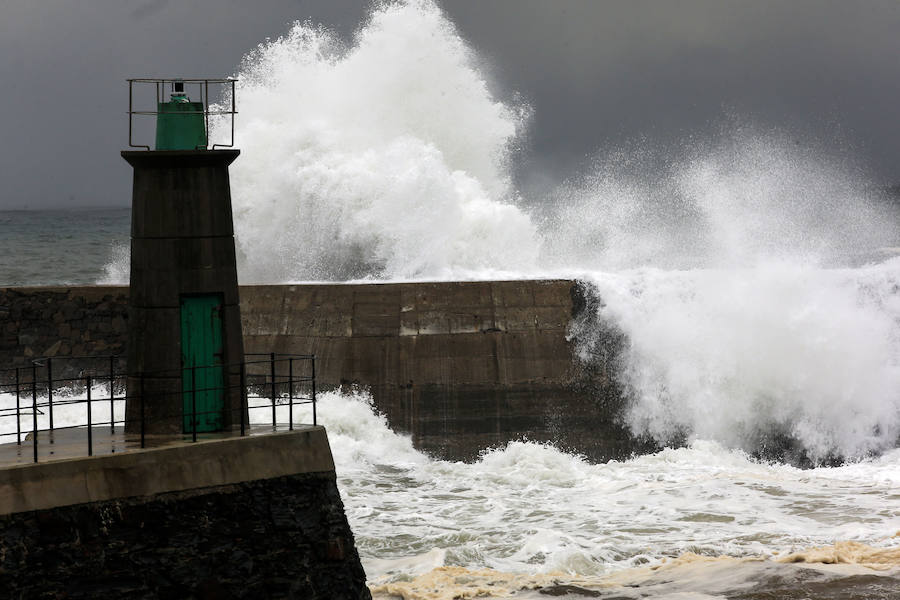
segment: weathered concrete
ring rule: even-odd
[[[386,385],[401,388],[412,385],[475,386],[516,386],[566,383],[572,376],[571,347],[565,336],[573,308],[572,281],[535,281],[531,282],[474,282],[405,284],[244,286],[242,290],[246,348],[251,352],[271,348],[277,352],[316,352],[318,375],[326,385],[357,383],[378,387]]]
[[[147,450],[0,468],[0,590],[9,598],[160,598],[281,598],[366,600],[371,596],[337,488],[332,456],[324,428],[312,426],[291,432],[174,444]]]
[[[576,281],[517,281],[368,284],[325,284],[241,287],[246,351],[314,353],[317,357],[317,377],[321,388],[360,385],[371,389],[377,409],[384,413],[393,429],[411,434],[416,446],[442,458],[470,461],[486,448],[522,438],[551,443],[598,460],[623,457],[635,450],[635,442],[617,420],[620,398],[604,362],[585,367],[575,358],[575,341],[569,338],[569,324],[587,306]]]
[[[378,284],[322,284],[241,286],[240,292],[245,351],[316,354],[319,389],[358,385],[370,388],[377,408],[386,414],[393,429],[411,434],[416,446],[440,457],[470,460],[485,448],[521,438],[552,442],[598,460],[627,455],[635,449],[634,441],[616,421],[622,399],[609,374],[620,338],[610,330],[604,356],[588,366],[575,359],[575,339],[571,339],[570,324],[576,319],[597,314],[574,281],[453,282]],[[18,321],[10,335],[13,345],[0,346],[0,360],[21,355],[22,347],[15,345],[16,333],[36,326],[32,322]],[[5,296],[25,305],[39,304],[42,292],[34,288],[25,294]],[[77,288],[68,292],[75,297],[82,291],[98,288]]]
[[[237,150],[196,151],[126,151],[121,154],[134,168],[129,309],[128,373],[126,413],[126,430],[137,431],[143,422],[150,433],[177,433],[184,427],[181,387],[181,301],[185,296],[216,294],[221,296],[222,365],[238,365],[243,359],[243,352],[228,167],[240,154]],[[239,367],[224,374],[226,386],[222,423],[225,429],[237,427],[243,411]],[[143,419],[134,418],[143,410]]]
[[[139,434],[126,434],[120,425],[113,429],[106,425],[96,425],[91,428],[91,437],[89,441],[87,427],[59,428],[52,430],[39,430],[37,437],[38,445],[38,461],[42,462],[122,453],[149,448],[158,448],[179,445],[192,440],[192,434],[173,435],[150,435],[144,437],[143,442]],[[0,444],[0,468],[16,465],[34,465],[34,446],[35,436],[30,431],[23,432],[21,444],[17,444],[15,434],[5,436]],[[266,435],[277,432],[286,432],[292,429],[287,423],[279,423],[275,428],[269,423],[258,423],[245,428],[244,435],[249,436]],[[196,438],[200,441],[216,440],[242,436],[240,430],[198,433]],[[299,429],[308,425],[295,424],[294,429]]]
[[[256,436],[239,437],[179,444],[172,446],[129,451],[125,453],[14,466],[0,469],[0,515],[84,503],[217,486],[303,473],[334,471],[334,465],[324,428],[311,426],[300,430]]]

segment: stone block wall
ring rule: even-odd
[[[31,358],[38,357],[114,355],[125,355],[127,340],[127,308],[128,288],[108,286],[82,287],[0,288],[0,369],[28,365]]]
[[[0,588],[8,598],[175,598],[218,599],[293,598],[305,600],[361,600],[371,598],[335,481],[333,472],[300,474],[201,489],[59,507],[0,516]]]

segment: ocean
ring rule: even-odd
[[[0,211],[0,286],[44,286],[93,284],[112,276],[106,269],[108,265],[127,264],[127,259],[116,261],[116,257],[127,253],[130,237],[130,208],[74,208],[70,209]],[[127,271],[113,278],[119,280],[127,280]]]
[[[378,5],[350,44],[321,27],[300,23],[248,53],[239,70],[237,145],[243,153],[230,169],[240,281],[244,283],[572,278],[580,281],[591,303],[583,318],[571,324],[581,361],[605,360],[601,339],[612,332],[625,340],[620,358],[609,367],[627,398],[619,420],[666,449],[603,464],[525,439],[485,451],[474,463],[441,462],[418,451],[377,414],[366,391],[324,393],[318,408],[335,456],[339,486],[375,598],[415,599],[568,597],[702,599],[896,598],[900,587],[900,217],[854,157],[741,119],[730,119],[715,136],[693,136],[676,149],[645,144],[599,149],[582,173],[538,200],[515,186],[516,150],[527,141],[529,106],[494,93],[476,55],[435,4],[425,0]],[[128,211],[0,212],[0,284],[29,285],[127,281]],[[772,441],[791,444],[805,461],[776,463],[755,457]]]

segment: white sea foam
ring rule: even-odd
[[[802,470],[786,465],[760,463],[712,441],[696,440],[687,448],[671,449],[626,461],[595,465],[546,445],[517,441],[488,452],[473,464],[436,461],[413,449],[408,437],[392,432],[384,419],[373,411],[366,393],[323,394],[318,407],[319,422],[326,426],[335,458],[341,492],[370,581],[401,580],[443,565],[531,574],[561,572],[573,576],[597,576],[694,552],[706,556],[775,558],[789,552],[846,539],[889,549],[900,547],[900,538],[889,537],[900,528],[900,516],[891,508],[900,480],[900,451],[894,450],[878,458],[838,467]],[[308,420],[308,415],[297,414],[298,421]]]
[[[620,327],[627,336],[617,373],[632,399],[625,416],[635,431],[649,433],[664,443],[682,434],[719,441],[731,447],[754,450],[767,434],[780,433],[799,441],[814,460],[833,455],[857,457],[895,447],[900,429],[900,258],[879,265],[856,269],[822,269],[789,262],[771,263],[748,269],[669,271],[648,268],[591,276],[592,290],[604,300],[596,319],[573,327],[573,333],[581,338],[583,356],[588,360],[597,343],[597,320]]]
[[[437,7],[429,2],[388,5],[376,10],[349,47],[323,29],[298,23],[284,36],[261,45],[246,57],[239,75],[241,116],[236,139],[243,156],[231,168],[237,240],[243,281],[279,281],[311,279],[446,277],[462,272],[506,269],[515,272],[533,270],[538,248],[535,229],[527,216],[509,203],[516,200],[505,165],[509,148],[522,126],[523,111],[493,99],[473,55]]]
[[[103,285],[116,285],[128,282],[130,275],[130,247],[125,243],[114,243],[110,250],[110,258],[104,266],[103,271],[103,276],[98,279],[97,283]]]

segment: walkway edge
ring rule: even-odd
[[[94,457],[63,460],[29,465],[17,465],[0,469],[0,515],[85,503],[218,486],[306,473],[334,472],[335,468],[325,429],[320,426],[300,430],[262,435],[203,441]]]

